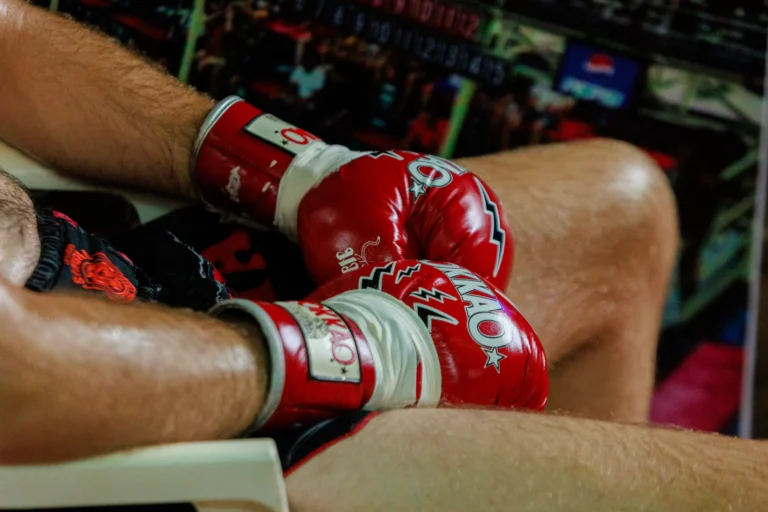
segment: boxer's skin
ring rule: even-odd
[[[178,442],[234,438],[247,430],[261,408],[267,387],[268,357],[259,333],[237,328],[202,315],[155,306],[121,306],[89,296],[41,295],[0,281],[0,464],[25,464],[73,459],[140,446]]]
[[[551,512],[750,512],[765,510],[768,497],[768,446],[763,442],[734,439],[723,436],[650,428],[565,417],[495,411],[444,410],[398,410],[379,416],[357,434],[333,446],[287,478],[290,509],[295,512],[480,511]]]
[[[389,412],[373,420],[369,427],[318,456],[287,478],[289,497],[294,510],[497,510],[562,511],[669,510],[681,511],[760,510],[766,498],[765,444],[754,442],[565,418],[494,411],[411,411]],[[614,143],[599,142],[562,148],[544,148],[463,162],[488,180],[504,198],[517,231],[519,261],[510,294],[534,320],[554,361],[552,402],[572,413],[628,419],[645,418],[660,305],[674,250],[674,209],[668,189],[651,165],[634,150]],[[33,294],[3,280],[0,289],[0,463],[25,463],[71,458],[143,444],[228,437],[242,431],[258,409],[263,395],[264,362],[252,337],[207,318],[159,308],[118,305],[87,297],[76,298]],[[138,185],[190,197],[187,175],[191,138],[210,103],[71,24],[5,0],[0,1],[0,136],[51,164],[85,176]],[[0,230],[1,251],[35,252],[35,242],[22,228]],[[26,267],[3,264],[0,269],[18,286],[35,261]],[[22,193],[7,185],[3,194]],[[13,261],[9,252],[0,261]]]
[[[550,382],[549,409],[592,418],[634,422],[647,421],[653,385],[657,342],[668,285],[675,260],[678,237],[676,205],[668,180],[642,151],[619,141],[600,140],[585,143],[542,146],[460,161],[461,165],[482,176],[504,202],[515,237],[515,267],[507,294],[538,332],[550,361]]]
[[[596,512],[663,510],[690,512],[760,510],[768,497],[768,471],[763,463],[768,453],[765,443],[706,435],[562,417],[499,411],[408,410],[383,413],[358,433],[333,446],[299,468],[286,479],[291,509],[300,512],[377,510],[424,511],[506,510]],[[266,385],[266,361],[254,332],[243,332],[207,317],[154,306],[120,305],[88,296],[39,295],[21,288],[4,279],[0,279],[0,450],[0,464],[40,463],[82,457],[141,445],[231,437],[246,429],[260,408]],[[21,223],[34,219],[31,203],[18,201]],[[7,194],[25,194],[8,179],[0,177]],[[17,230],[0,230],[0,244],[17,236]]]
[[[0,277],[17,286],[23,286],[31,274],[40,256],[40,240],[37,230],[37,224],[32,201],[30,197],[23,189],[21,184],[0,169]]]
[[[78,458],[138,446],[172,442],[232,438],[247,430],[259,411],[266,395],[269,361],[261,334],[248,325],[233,326],[199,314],[152,305],[123,306],[89,295],[42,295],[22,288],[36,266],[40,251],[34,207],[25,189],[0,170],[0,356],[0,464],[46,462]]]
[[[291,509],[297,512],[409,511],[524,510],[532,512],[610,512],[619,511],[732,512],[761,510],[768,496],[767,447],[761,442],[572,418],[501,411],[412,409],[381,414],[360,432],[327,449],[286,478]],[[120,305],[93,298],[34,294],[2,280],[0,284],[0,405],[0,465],[65,460],[138,445],[230,437],[245,429],[260,407],[264,361],[247,335],[206,317],[155,307]]]
[[[516,261],[512,284],[506,292],[537,329],[552,364],[550,407],[575,415],[630,421],[647,420],[652,386],[656,344],[662,307],[678,241],[674,200],[665,178],[639,150],[618,142],[598,141],[586,143],[544,147],[464,160],[461,164],[481,176],[501,196],[510,217],[516,240]],[[0,1],[0,137],[50,165],[84,177],[194,198],[189,176],[193,143],[199,126],[213,102],[111,42],[74,23],[15,0]]]

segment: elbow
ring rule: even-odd
[[[0,390],[0,466],[48,464],[81,459],[109,451],[103,432],[75,417],[68,417],[67,413],[46,400],[16,400],[20,395],[5,397]]]
[[[0,465],[12,465],[30,463],[33,457],[30,436],[31,432],[25,432],[24,427],[29,409],[28,395],[23,389],[25,384],[18,379],[19,369],[18,360],[13,357],[13,351],[3,350],[7,340],[4,338],[0,340]]]
[[[20,443],[17,437],[6,436],[4,433],[0,435],[0,466],[13,466],[37,464],[42,462],[39,457],[35,455],[34,451],[27,446],[21,446],[25,443]]]
[[[74,365],[61,359],[62,343],[49,343],[41,342],[40,337],[49,332],[45,328],[37,330],[34,318],[27,315],[27,311],[36,311],[48,303],[33,303],[43,296],[21,290],[10,285],[0,275],[0,323],[3,327],[0,337],[0,465],[42,464],[83,457],[92,454],[91,446],[99,442],[100,424],[86,423],[94,407],[80,395],[72,392],[72,375],[66,371]]]
[[[23,351],[8,349],[7,337],[0,339],[0,465],[15,465],[38,464],[57,462],[70,458],[76,458],[82,443],[67,442],[65,436],[72,433],[73,426],[65,407],[58,406],[57,390],[52,388],[50,379],[46,379],[46,362],[36,353],[38,359],[34,364],[30,364]],[[16,339],[15,347],[22,345]]]
[[[39,404],[26,393],[21,386],[13,383],[9,385],[4,378],[0,383],[0,466],[34,464],[52,462],[56,457],[56,450],[50,446],[51,440],[46,434],[45,430],[56,427],[46,427],[38,420],[43,419]]]
[[[40,437],[42,430],[38,424],[43,403],[40,398],[48,390],[40,380],[43,361],[36,361],[36,364],[29,364],[33,357],[26,349],[26,340],[11,329],[6,329],[5,335],[0,336],[0,465],[14,465],[38,462],[45,447],[45,439]],[[4,322],[6,328],[10,322]]]
[[[20,404],[13,395],[4,395],[0,401],[0,466],[32,464],[43,462],[44,457],[45,443],[38,443],[33,432],[23,428],[24,417],[26,410],[22,410],[13,404]]]
[[[0,434],[0,467],[5,466],[22,466],[31,465],[52,464],[85,458],[87,455],[83,454],[79,456],[70,454],[62,450],[61,447],[52,446],[48,443],[44,442],[40,443],[31,443],[24,439],[16,436],[12,437],[6,437]]]
[[[0,404],[4,407],[0,416],[0,466],[14,466],[56,463],[84,458],[94,454],[89,448],[90,441],[72,439],[68,442],[62,438],[62,433],[54,430],[69,430],[69,426],[53,424],[49,426],[42,424],[39,412],[24,405],[24,410],[17,410],[18,416],[14,417],[10,415],[4,405]]]

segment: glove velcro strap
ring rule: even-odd
[[[237,97],[230,96],[218,104],[204,121],[197,138],[191,180],[198,196],[209,208],[231,214],[240,214],[246,219],[268,227],[275,223],[285,234],[295,239],[298,204],[305,193],[326,175],[360,154],[339,146],[329,146],[310,133],[256,108]],[[282,186],[284,175],[288,180],[288,185]]]
[[[212,128],[229,108],[236,103],[243,102],[244,100],[237,96],[232,95],[227,97],[219,102],[211,111],[205,119],[200,129],[195,144],[194,153],[195,161],[205,140],[208,136]]]
[[[278,429],[299,424],[309,425],[342,412],[358,410],[370,399],[375,385],[375,370],[367,341],[356,324],[324,305],[309,302],[259,303],[241,299],[235,299],[217,304],[210,313],[225,320],[235,314],[240,321],[245,316],[255,322],[261,329],[270,355],[270,378],[266,401],[249,432]]]
[[[273,225],[279,182],[295,156],[317,138],[269,114],[265,113],[236,97],[229,97],[216,106],[201,127],[196,144],[194,166],[191,170],[191,179],[197,195],[210,209],[228,214],[240,215],[245,219],[267,227]],[[291,137],[292,142],[285,137]]]

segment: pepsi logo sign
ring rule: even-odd
[[[589,58],[585,64],[585,70],[590,73],[595,74],[609,76],[613,76],[616,71],[615,63],[613,57],[604,53],[595,53]]]

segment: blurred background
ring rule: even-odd
[[[768,417],[751,417],[751,401],[741,402],[745,371],[758,359],[754,390],[750,372],[746,391],[768,412],[768,329],[762,329],[766,350],[750,351],[745,363],[750,284],[759,282],[760,271],[750,272],[750,255],[757,242],[753,241],[768,15],[765,0],[490,0],[486,2],[447,0],[42,0],[34,2],[102,30],[128,47],[147,56],[184,81],[218,98],[235,94],[332,142],[360,149],[406,148],[456,159],[525,146],[599,137],[622,139],[642,148],[667,173],[678,199],[682,239],[678,265],[669,294],[660,344],[653,421],[730,435],[753,430],[759,437],[768,437]]]

